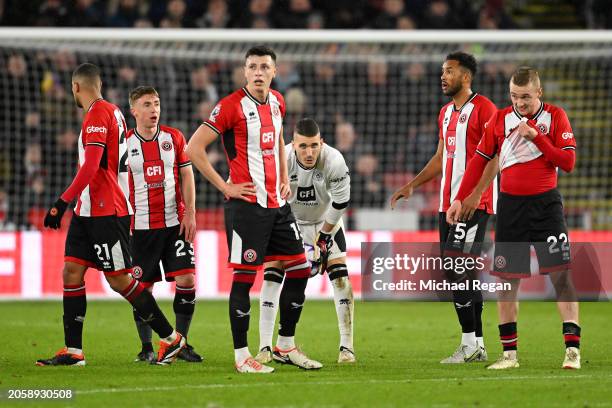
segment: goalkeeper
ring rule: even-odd
[[[291,190],[289,201],[299,227],[295,234],[301,233],[312,265],[312,276],[326,271],[333,287],[334,299],[340,334],[339,363],[350,363],[355,362],[353,343],[353,295],[346,264],[346,244],[342,216],[349,204],[350,192],[350,181],[349,172],[342,154],[334,148],[324,143],[317,124],[313,119],[305,118],[296,123],[292,144],[285,146]],[[272,349],[272,340],[280,290],[285,275],[279,261],[265,263],[264,279],[260,296],[260,350],[255,359],[264,364],[274,359],[278,360],[283,357]],[[285,270],[292,270],[289,265]]]

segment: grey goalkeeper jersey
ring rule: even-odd
[[[288,163],[288,173],[291,189],[291,195],[288,201],[298,224],[312,224],[325,221],[326,214],[332,202],[339,204],[347,203],[350,198],[350,181],[349,170],[341,153],[336,149],[324,143],[319,157],[315,166],[310,169],[303,167],[298,161],[292,143],[285,146]]]

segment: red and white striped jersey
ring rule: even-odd
[[[456,109],[452,100],[441,109],[438,120],[439,128],[439,137],[443,142],[443,162],[440,192],[440,201],[439,212],[446,212],[455,198],[460,186],[468,162],[474,154],[484,132],[485,124],[496,111],[496,106],[487,98],[478,94],[473,94],[460,109]],[[497,196],[497,179],[496,177],[489,187],[482,195],[478,209],[482,209],[491,214],[495,212],[495,208]]]
[[[511,105],[500,110],[492,117],[487,125],[485,133],[477,149],[477,153],[489,160],[498,153],[501,173],[501,192],[516,195],[531,195],[545,192],[557,186],[557,168],[548,160],[544,156],[536,145],[520,136],[516,130],[523,117]],[[576,148],[576,143],[568,117],[562,108],[543,102],[534,116],[528,119],[528,123],[534,124],[541,136],[549,138],[554,146],[567,150]]]
[[[203,123],[221,136],[229,165],[231,181],[237,184],[247,182],[254,183],[257,191],[256,196],[252,198],[251,202],[256,203],[265,208],[277,208],[282,206],[286,203],[281,197],[280,190],[279,161],[279,141],[282,136],[282,123],[285,112],[285,104],[282,95],[274,90],[270,90],[266,102],[262,103],[250,94],[246,88],[242,88],[221,100],[213,110],[208,120]]]
[[[192,165],[185,152],[186,142],[183,134],[177,129],[171,127],[160,125],[151,141],[145,139],[134,129],[130,130],[127,137],[130,195],[130,201],[134,209],[134,217],[133,228],[137,230],[158,229],[178,225],[182,219],[185,209],[180,186],[179,168]]]
[[[132,210],[128,200],[129,196],[127,164],[126,126],[124,117],[119,108],[111,103],[99,98],[92,103],[84,118],[78,141],[79,169],[85,159],[85,147],[89,145],[101,146],[104,150],[99,168],[89,183],[79,195],[75,211],[76,215],[84,217],[94,217],[114,215],[119,216],[124,216],[132,214]]]

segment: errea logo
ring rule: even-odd
[[[91,125],[86,128],[86,132],[87,134],[94,133],[102,133],[106,134],[107,132],[107,128],[103,126],[95,126]]]

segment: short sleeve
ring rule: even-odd
[[[497,124],[497,113],[494,113],[490,118],[484,125],[484,133],[476,149],[476,152],[488,160],[493,159],[497,152],[497,138],[495,133],[495,129]]]
[[[175,134],[176,156],[177,163],[179,167],[182,167],[191,165],[191,162],[189,158],[186,153],[186,141],[184,136],[180,130],[177,130]]]
[[[212,111],[208,119],[204,121],[204,125],[206,125],[219,134],[223,134],[227,131],[232,128],[233,123],[232,118],[232,111],[233,107],[231,101],[226,98],[217,103],[217,104]]]
[[[109,131],[112,125],[110,116],[104,110],[95,108],[88,112],[84,120],[82,129],[84,134],[85,146],[91,145],[103,147],[106,147]]]

